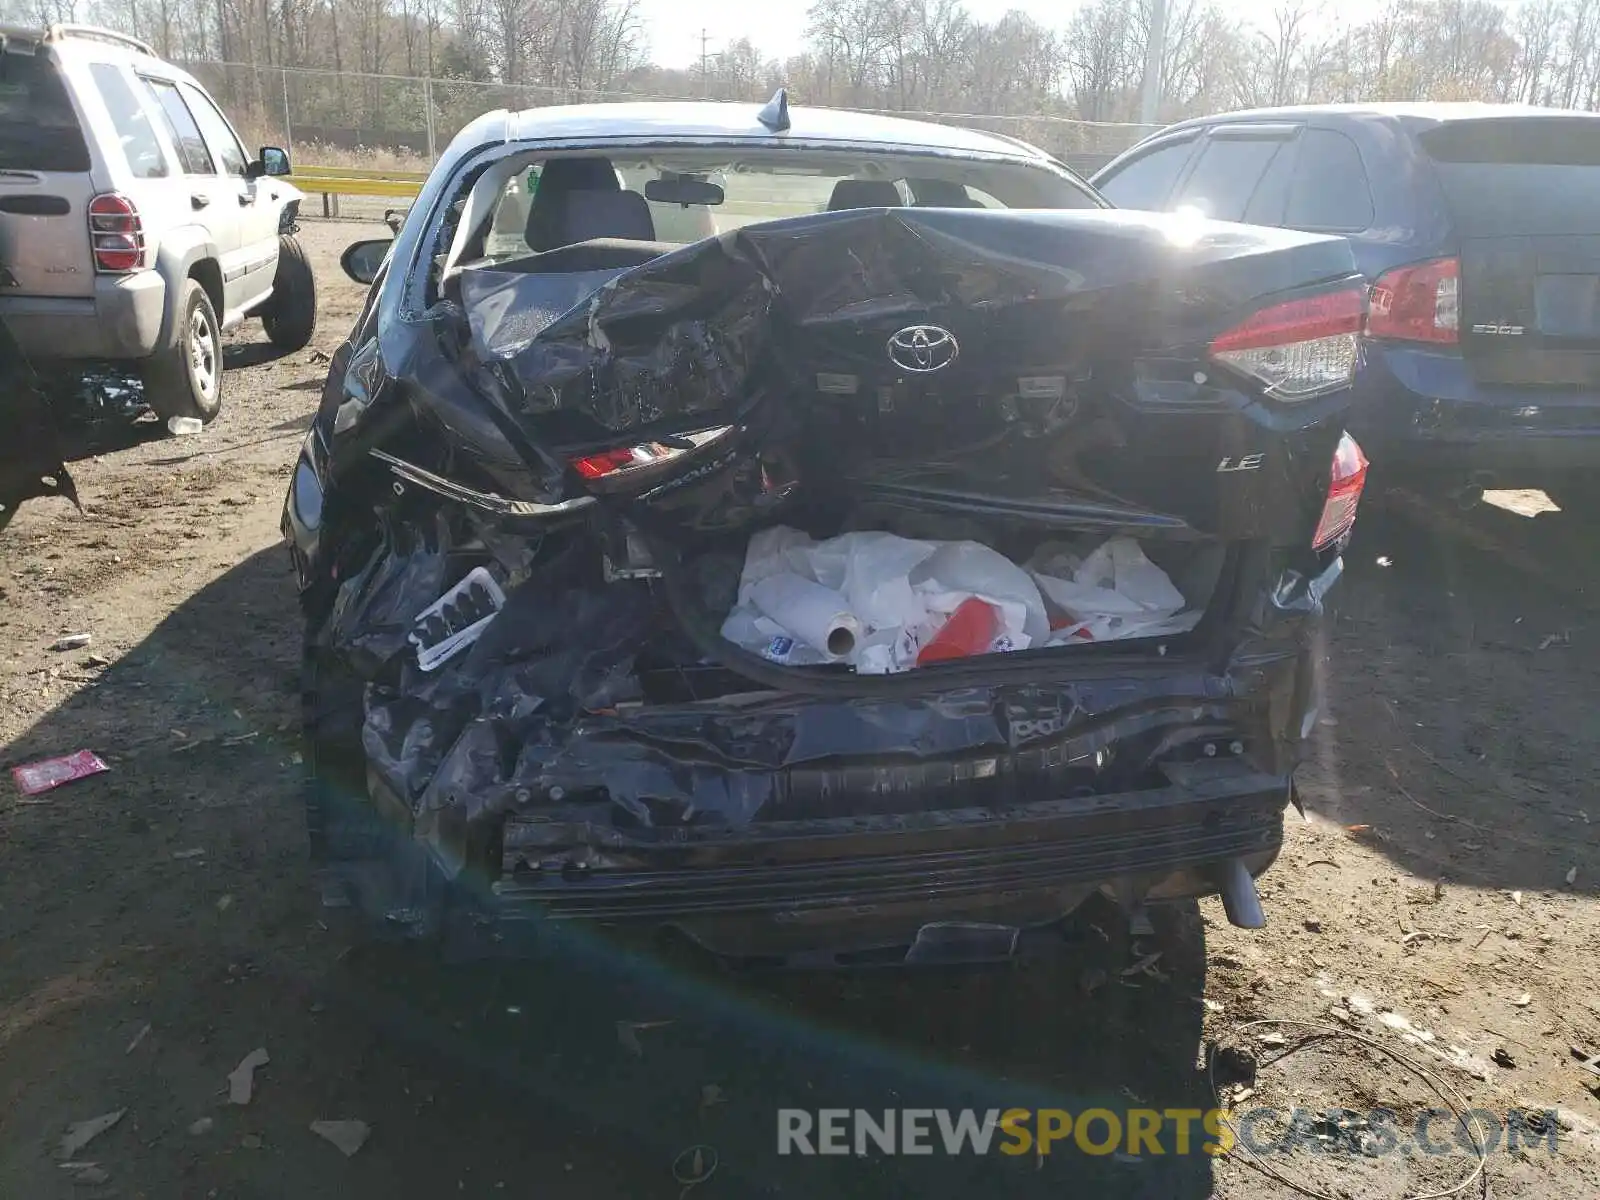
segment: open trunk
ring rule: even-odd
[[[467,312],[433,345],[395,328],[383,358],[412,361],[404,394],[421,427],[379,449],[378,530],[367,557],[347,560],[315,649],[345,656],[367,682],[363,742],[374,802],[450,877],[484,878],[494,906],[549,905],[586,916],[696,911],[702,923],[733,911],[839,910],[879,895],[885,929],[847,931],[849,941],[914,933],[935,912],[1024,923],[1053,919],[1113,876],[1135,878],[1138,894],[1187,895],[1271,862],[1309,693],[1303,620],[1317,613],[1360,487],[1330,468],[1340,436],[1365,296],[1343,240],[1138,214],[929,210],[842,212],[748,227],[633,268],[596,265],[634,251],[611,244],[550,251],[563,269],[610,272],[607,281],[544,280],[549,257],[444,279],[442,292]],[[532,301],[571,286],[586,296],[562,314]],[[818,600],[801,613],[770,593],[772,581]],[[960,618],[966,633],[953,652],[927,655]],[[852,637],[836,642],[826,619],[843,614]]]

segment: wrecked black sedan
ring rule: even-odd
[[[761,961],[923,960],[1010,945],[1101,891],[1127,907],[1220,892],[1236,925],[1263,923],[1253,881],[1278,855],[1297,756],[1314,722],[1313,634],[1364,484],[1365,459],[1342,429],[1366,298],[1342,239],[1114,210],[1048,155],[1001,136],[841,112],[790,110],[781,94],[771,105],[609,105],[486,114],[461,133],[434,170],[394,240],[351,246],[345,270],[373,288],[348,342],[337,353],[283,513],[305,605],[307,824],[329,904],[354,904],[388,929],[494,949],[562,919],[677,930],[717,954]]]

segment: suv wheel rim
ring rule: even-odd
[[[197,308],[191,315],[189,342],[190,369],[197,391],[209,402],[215,395],[217,379],[217,351],[215,334],[202,309]]]

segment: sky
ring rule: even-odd
[[[641,0],[654,61],[667,67],[692,67],[700,62],[702,28],[710,38],[706,48],[712,53],[729,42],[745,36],[768,57],[782,59],[801,51],[810,0],[693,0]],[[992,24],[1010,10],[1021,10],[1049,27],[1064,27],[1078,6],[1074,0],[967,0],[965,7],[975,19]],[[1257,22],[1268,20],[1278,0],[1228,0],[1224,9],[1243,20]],[[1360,21],[1379,7],[1379,0],[1348,0],[1340,5],[1328,0],[1327,12],[1341,12],[1345,21]]]

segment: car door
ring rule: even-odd
[[[140,77],[154,99],[173,144],[181,171],[183,184],[193,223],[203,226],[216,249],[223,282],[224,312],[216,314],[225,327],[236,322],[239,316],[245,289],[239,215],[241,204],[237,182],[222,173],[174,79],[143,72]]]
[[[1199,140],[1199,131],[1191,131],[1153,142],[1128,157],[1113,162],[1093,178],[1091,185],[1116,207],[1152,211],[1163,211],[1175,185],[1183,173]]]
[[[276,267],[278,238],[277,178],[249,179],[248,166],[251,157],[220,110],[203,90],[186,81],[179,84],[180,93],[201,130],[218,168],[235,190],[240,248],[238,291],[241,297],[240,307],[250,308],[270,292]]]

